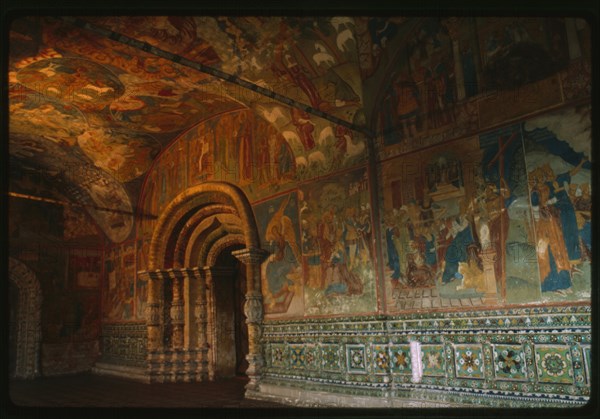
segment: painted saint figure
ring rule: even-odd
[[[291,113],[292,123],[295,125],[296,129],[305,151],[308,151],[314,149],[316,144],[313,135],[314,128],[314,124],[310,121],[310,117],[307,112],[296,108],[292,106]]]
[[[549,189],[549,199],[556,210],[558,210],[563,235],[569,259],[572,265],[578,264],[581,260],[581,253],[579,245],[577,222],[574,208],[568,193],[568,185],[571,181],[571,178],[577,174],[587,159],[582,159],[580,163],[573,170],[557,175],[555,175],[551,167],[546,163],[542,168],[542,172],[544,176],[544,181]]]
[[[531,195],[531,202],[537,243],[536,243],[542,292],[553,291],[563,294],[572,287],[571,268],[559,218],[552,204],[550,187],[546,181],[547,175],[541,166],[530,173]]]
[[[457,279],[462,279],[463,275],[459,273],[459,262],[467,262],[467,247],[475,242],[470,224],[464,213],[453,220],[450,230],[447,235],[447,238],[452,237],[452,240],[446,250],[445,255],[445,265],[442,277],[442,283],[445,284]]]

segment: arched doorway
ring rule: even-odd
[[[10,313],[10,337],[9,358],[10,376],[14,378],[31,379],[40,376],[40,365],[39,361],[40,355],[41,331],[41,308],[42,298],[40,285],[33,272],[24,264],[13,258],[9,258],[9,271]]]
[[[238,187],[224,182],[207,182],[188,189],[179,195],[166,207],[158,221],[151,240],[148,271],[140,272],[148,281],[147,322],[150,381],[198,381],[225,377],[245,372],[249,379],[248,390],[256,390],[264,362],[260,339],[263,315],[260,273],[260,264],[267,255],[260,248],[256,223],[249,201]],[[247,349],[243,347],[244,332],[247,336]]]
[[[213,348],[215,359],[215,378],[223,378],[237,376],[245,376],[248,366],[248,362],[246,358],[248,354],[248,330],[243,306],[245,301],[246,287],[245,269],[242,263],[232,255],[232,251],[243,249],[243,245],[234,245],[221,251],[217,257],[213,271],[214,315],[215,330],[209,346]]]

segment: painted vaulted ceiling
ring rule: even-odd
[[[61,200],[84,207],[113,243],[125,239],[132,229],[133,217],[120,217],[116,222],[114,214],[133,214],[144,178],[158,155],[181,133],[213,116],[247,108],[282,132],[304,117],[352,130],[366,139],[372,136],[369,120],[376,95],[386,77],[381,58],[388,42],[409,24],[402,17],[388,19],[337,16],[310,18],[243,16],[200,16],[38,17],[17,18],[10,27],[9,76],[9,115],[11,180],[18,183],[24,173],[38,174],[51,188],[29,189],[32,195]]]
[[[9,33],[9,143],[11,192],[84,208],[110,241],[118,244],[133,235],[135,214],[156,218],[159,209],[138,204],[153,197],[158,181],[156,170],[169,174],[174,192],[187,163],[211,178],[206,155],[215,154],[228,172],[219,179],[239,183],[253,202],[279,190],[252,191],[252,183],[265,177],[264,169],[253,178],[253,164],[268,166],[275,148],[285,151],[283,165],[294,170],[279,170],[277,187],[293,187],[292,182],[309,180],[365,162],[367,154],[376,155],[377,138],[399,137],[399,132],[382,129],[381,114],[387,112],[405,118],[415,86],[419,85],[429,101],[442,101],[453,95],[448,82],[461,77],[460,101],[475,95],[480,88],[512,89],[547,77],[565,64],[561,36],[549,37],[554,27],[562,28],[564,23],[536,18],[527,22],[490,22],[480,18],[322,16],[312,17],[253,16],[28,16],[12,20]],[[450,122],[441,115],[430,120],[432,130]],[[236,179],[228,179],[229,163],[237,158]],[[398,105],[390,111],[391,90],[396,93]],[[475,72],[480,71],[483,86],[477,87]],[[162,201],[168,184],[161,178]],[[147,178],[150,192],[143,192]]]

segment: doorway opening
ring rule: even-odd
[[[246,270],[244,265],[232,255],[232,251],[242,249],[244,245],[233,245],[220,252],[216,259],[213,277],[214,325],[213,341],[215,368],[215,374],[216,378],[245,377],[248,364],[246,357],[249,353],[248,344],[248,331],[244,309],[246,289]]]

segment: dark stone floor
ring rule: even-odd
[[[76,407],[89,408],[126,408],[215,409],[225,410],[267,409],[275,411],[279,408],[289,409],[289,407],[271,402],[244,399],[244,389],[247,379],[235,378],[213,382],[148,384],[119,378],[86,374],[48,378],[41,378],[34,380],[10,380],[9,385],[9,415],[11,410],[17,413],[29,412],[40,418],[46,415],[37,408],[72,408]]]

